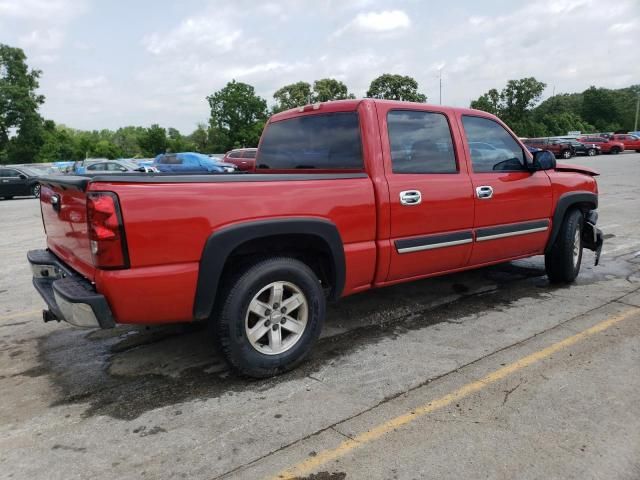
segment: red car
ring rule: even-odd
[[[562,140],[550,138],[528,138],[523,140],[524,144],[531,147],[551,151],[557,158],[570,159],[575,154],[574,150],[570,144]]]
[[[623,152],[625,150],[625,146],[622,142],[611,140],[601,137],[596,137],[587,136],[578,138],[577,139],[578,142],[592,144],[596,145],[600,147],[602,153],[618,154]]]
[[[597,172],[584,167],[558,164],[549,151],[528,152],[510,129],[494,116],[481,111],[405,102],[364,99],[322,103],[273,115],[264,130],[258,152],[256,174],[143,175],[66,176],[41,178],[41,208],[48,249],[29,252],[34,284],[48,305],[43,320],[64,320],[77,326],[110,328],[118,324],[157,324],[181,322],[210,322],[217,344],[233,368],[249,376],[266,377],[292,368],[304,358],[321,332],[328,301],[375,288],[543,254],[548,275],[553,282],[572,282],[579,273],[583,248],[595,249],[597,263],[603,235],[596,227],[598,199]]]
[[[640,137],[634,135],[628,134],[613,134],[611,140],[618,142],[621,142],[624,146],[624,150],[634,150],[640,153]]]
[[[257,148],[241,148],[239,149],[234,149],[226,153],[222,161],[225,162],[234,164],[242,171],[254,171],[256,167],[256,158]]]

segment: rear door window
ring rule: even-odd
[[[336,113],[303,116],[271,123],[266,128],[257,157],[257,164],[259,169],[332,169],[363,170],[362,150],[358,114],[354,112],[340,112]]]
[[[388,131],[392,162],[392,171],[399,174],[420,173],[458,173],[457,165],[450,128],[446,117],[440,113],[420,111],[398,110],[391,110],[387,116]]]

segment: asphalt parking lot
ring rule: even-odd
[[[102,331],[78,330],[64,324],[42,323],[40,311],[44,305],[31,285],[31,274],[25,258],[27,250],[45,246],[38,202],[32,198],[0,202],[0,478],[29,479],[132,478],[276,478],[339,479],[577,478],[640,479],[640,153],[570,160],[600,170],[600,225],[607,237],[600,267],[593,267],[593,252],[585,251],[581,275],[574,286],[549,285],[541,257],[393,287],[350,297],[331,307],[325,331],[311,358],[297,370],[277,378],[259,381],[239,378],[229,372],[200,327],[190,326],[156,328],[126,327]]]

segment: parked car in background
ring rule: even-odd
[[[529,138],[522,141],[526,145],[550,151],[558,158],[569,159],[575,154],[572,146],[557,139],[543,138]]]
[[[254,171],[256,166],[255,161],[257,152],[257,148],[241,148],[239,149],[234,149],[226,153],[223,161],[234,164],[242,171]]]
[[[640,137],[630,134],[614,134],[611,139],[611,140],[615,141],[620,142],[624,145],[624,150],[634,150],[640,153]]]
[[[75,173],[113,173],[136,172],[144,172],[148,173],[153,172],[159,172],[156,168],[152,166],[141,165],[130,160],[124,159],[117,160],[97,161],[96,162],[86,163],[77,169],[77,170],[83,169]]]
[[[591,156],[600,155],[601,151],[600,147],[594,144],[583,143],[576,140],[564,139],[558,141],[564,143],[570,145],[575,155],[584,155]]]
[[[600,147],[602,153],[617,154],[624,152],[624,144],[621,142],[613,141],[603,137],[593,136],[586,136],[575,139],[582,143],[593,144]]]
[[[237,170],[237,167],[233,164],[221,162],[203,154],[192,152],[185,152],[181,153],[160,154],[155,159],[153,165],[159,172],[184,173],[231,173]]]
[[[6,199],[10,199],[16,196],[33,196],[39,199],[41,187],[38,179],[44,173],[38,169],[22,166],[0,166],[0,197]]]

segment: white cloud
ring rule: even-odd
[[[233,49],[235,43],[242,36],[242,30],[238,28],[232,28],[222,19],[204,16],[188,18],[180,23],[176,28],[168,32],[154,33],[145,37],[143,42],[148,51],[155,55],[188,51],[194,48],[214,53],[224,53]]]
[[[62,22],[77,16],[85,10],[86,5],[84,0],[0,0],[0,18],[10,18],[44,20],[51,22]]]
[[[62,46],[64,37],[64,33],[57,29],[46,29],[44,30],[32,30],[29,34],[19,37],[18,41],[21,46],[28,48],[32,48],[45,51],[52,50],[56,50]]]
[[[609,26],[608,31],[615,33],[623,34],[631,32],[638,29],[638,22],[624,22],[622,23],[616,23]]]
[[[407,29],[411,26],[411,21],[408,15],[402,10],[387,10],[377,12],[375,11],[360,13],[349,23],[334,33],[333,36],[339,36],[351,30],[355,31],[364,32],[381,33]]]
[[[408,15],[403,10],[392,10],[388,11],[363,13],[358,14],[353,21],[353,26],[357,29],[364,31],[379,32],[385,32],[400,29],[404,29],[409,27],[411,23]]]

